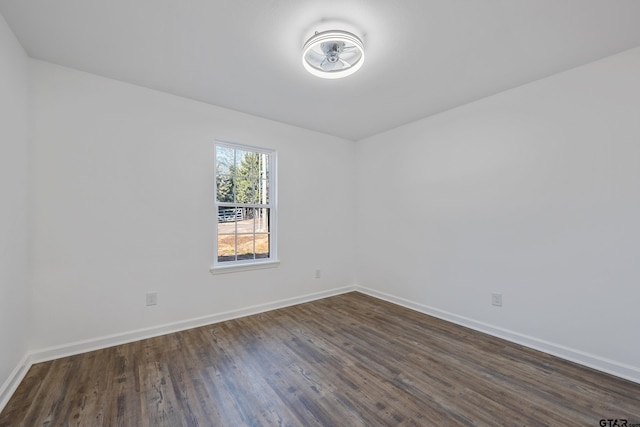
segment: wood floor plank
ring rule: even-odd
[[[626,419],[628,424],[640,423],[640,385],[355,292],[304,304],[34,365],[0,415],[0,427],[11,426],[324,426],[425,426],[440,425],[495,426],[552,426],[599,425],[600,418]]]

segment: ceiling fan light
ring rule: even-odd
[[[360,38],[349,32],[338,30],[331,30],[314,34],[305,44],[303,48],[302,61],[303,65],[307,71],[316,76],[327,79],[334,79],[346,77],[354,73],[360,69],[364,61],[365,56],[363,44]]]

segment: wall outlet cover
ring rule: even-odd
[[[501,307],[502,305],[502,294],[500,293],[492,293],[492,305]]]
[[[149,306],[157,305],[157,292],[148,292],[146,295],[146,305]]]

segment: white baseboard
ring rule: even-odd
[[[456,324],[540,351],[606,373],[640,384],[640,367],[632,366],[557,344],[471,319],[392,295],[357,285],[356,291],[426,314]]]
[[[271,302],[200,317],[126,332],[97,338],[70,343],[29,352],[30,363],[38,363],[82,353],[92,351],[145,339],[234,319],[316,300],[357,290],[355,285],[339,288]]]
[[[193,328],[260,313],[316,300],[357,290],[355,286],[347,286],[326,291],[318,292],[243,308],[162,325],[80,341],[42,349],[29,351],[24,357],[20,363],[13,371],[0,389],[0,412],[2,411],[30,368],[34,364],[105,348]]]
[[[14,369],[4,383],[0,388],[0,412],[2,411],[26,375],[31,365],[28,355],[25,355],[19,363]]]
[[[251,315],[312,301],[349,292],[356,291],[426,314],[537,350],[640,384],[640,368],[628,365],[508,330],[421,304],[382,292],[359,286],[349,286],[271,302],[177,322],[96,338],[28,352],[4,383],[0,389],[0,412],[4,408],[31,366],[33,364],[140,340]]]

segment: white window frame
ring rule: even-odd
[[[209,271],[213,274],[217,274],[259,269],[276,267],[280,264],[277,255],[277,153],[275,150],[220,140],[214,140],[214,191],[213,191],[215,215],[213,264]],[[232,202],[219,202],[217,199],[217,150],[218,146],[239,150],[260,153],[269,156],[269,175],[267,179],[269,191],[269,199],[267,204],[252,204]],[[269,208],[269,258],[226,261],[218,261],[218,216],[219,208],[224,207],[231,207],[231,205],[237,206],[240,205],[250,208]]]

